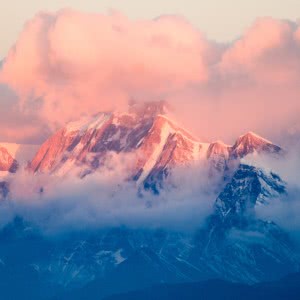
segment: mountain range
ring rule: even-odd
[[[277,279],[287,274],[299,271],[299,251],[287,232],[271,220],[264,220],[255,213],[259,206],[268,206],[273,200],[288,199],[288,184],[277,174],[258,166],[251,165],[243,158],[252,153],[254,158],[263,155],[284,161],[286,150],[252,132],[240,136],[232,146],[219,142],[201,142],[165,115],[165,106],[163,102],[153,104],[133,105],[127,113],[100,113],[68,124],[49,137],[41,146],[19,146],[17,150],[8,144],[0,144],[0,194],[4,202],[11,201],[10,185],[21,168],[30,178],[45,174],[63,179],[72,176],[85,180],[89,175],[102,171],[111,155],[131,157],[126,180],[135,183],[138,198],[145,189],[158,196],[168,187],[168,178],[181,166],[192,166],[202,161],[208,168],[208,177],[214,185],[215,195],[213,208],[204,225],[193,232],[182,232],[162,228],[152,229],[143,228],[133,229],[124,227],[102,228],[83,234],[74,233],[59,239],[47,239],[20,215],[10,224],[0,230],[0,275],[12,274],[11,282],[15,273],[39,288],[51,287],[54,298],[84,299],[84,290],[91,290],[100,299],[115,293],[127,292],[161,283],[181,283],[218,278],[250,284]],[[20,246],[24,250],[22,259],[14,260]]]
[[[252,153],[279,154],[284,152],[280,147],[252,132],[240,136],[232,146],[227,145],[220,141],[210,143],[199,141],[165,115],[165,102],[154,103],[132,106],[127,113],[99,113],[91,117],[85,117],[78,121],[70,123],[56,132],[39,147],[36,153],[31,152],[31,159],[26,167],[30,171],[34,173],[47,173],[61,175],[77,172],[78,176],[83,177],[100,169],[105,164],[105,160],[110,153],[122,154],[133,153],[136,161],[132,163],[130,176],[139,183],[151,186],[151,182],[156,178],[163,177],[175,166],[188,164],[197,161],[206,160],[210,163],[212,170],[223,172],[228,169],[230,164]],[[0,144],[0,171],[15,173],[21,164],[16,156],[16,151],[10,154],[10,149]],[[27,158],[29,157],[28,150],[36,151],[37,147],[27,147]],[[20,149],[20,153],[25,151]],[[24,158],[22,162],[24,167]]]

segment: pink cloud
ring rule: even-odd
[[[248,64],[261,57],[269,50],[280,47],[287,42],[291,38],[292,26],[289,22],[278,20],[271,18],[261,18],[256,21],[245,33],[243,37],[236,41],[230,49],[225,53],[224,57],[224,61],[235,63],[240,63],[241,65]]]
[[[230,46],[223,56],[220,65],[221,72],[224,77],[228,77],[233,75],[243,77],[247,77],[253,80],[259,81],[263,81],[267,84],[285,84],[294,81],[298,81],[298,76],[300,68],[299,55],[300,54],[298,45],[295,39],[295,34],[297,29],[297,25],[291,22],[282,20],[278,20],[271,18],[261,18],[256,21],[245,33],[242,37]]]
[[[50,131],[46,124],[43,124],[36,114],[28,114],[21,111],[19,106],[17,97],[8,87],[4,85],[0,85],[0,142],[7,142],[30,143],[39,143],[43,141],[47,138],[50,133]]]
[[[70,10],[64,10],[54,14],[40,14],[27,24],[15,46],[10,52],[5,62],[1,76],[2,80],[17,90],[25,106],[30,108],[33,102],[28,99],[35,97],[44,97],[43,101],[39,108],[40,112],[48,119],[52,121],[59,121],[76,117],[80,113],[124,107],[130,98],[162,98],[165,94],[194,82],[204,82],[208,77],[211,45],[203,36],[185,20],[179,17],[162,17],[155,20],[142,20],[132,21],[119,14],[104,15],[96,14],[85,14]]]
[[[278,131],[298,123],[300,84],[300,29],[297,23],[269,18],[258,19],[239,39],[227,45],[221,45],[209,40],[198,30],[183,18],[175,16],[163,16],[153,20],[131,20],[118,12],[109,15],[80,13],[72,10],[63,10],[53,14],[41,13],[28,22],[15,45],[8,54],[0,74],[0,80],[15,90],[19,97],[20,111],[41,120],[54,129],[83,114],[114,109],[126,109],[128,102],[132,99],[139,101],[167,99],[174,108],[174,113],[180,122],[197,135],[215,139],[224,139],[228,141],[247,130],[254,130],[271,138],[276,136]]]

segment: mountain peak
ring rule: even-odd
[[[272,142],[251,131],[250,131],[246,133],[245,134],[240,136],[238,139],[238,140],[243,141],[247,140],[252,141],[258,141],[256,142],[260,141],[266,143],[272,144]]]
[[[218,141],[211,143],[208,150],[208,157],[211,157],[213,155],[223,155],[228,156],[230,147],[231,146],[227,145],[221,141]]]
[[[162,101],[151,101],[139,103],[134,102],[130,105],[129,109],[129,113],[134,114],[138,116],[143,118],[148,117],[153,117],[157,115],[165,115],[168,109],[168,104],[166,101],[160,100]]]
[[[227,145],[220,141],[212,143],[202,143],[165,114],[167,105],[164,101],[156,102],[133,103],[127,112],[99,113],[91,117],[83,117],[80,121],[70,123],[52,136],[42,145],[30,164],[30,169],[35,172],[52,172],[61,175],[74,171],[79,173],[81,178],[100,168],[105,162],[108,153],[134,153],[138,159],[132,167],[133,177],[139,183],[149,181],[168,173],[170,169],[177,165],[185,165],[193,161],[207,159],[216,170],[224,171],[227,167],[227,162],[232,159],[239,159],[253,152],[265,152],[269,153],[278,152],[282,149],[252,132],[249,132],[238,139],[234,146]]]
[[[255,133],[250,131],[243,135],[238,138],[236,142],[232,148],[233,152],[232,153],[233,157],[243,157],[251,153],[256,153],[254,152],[261,153],[261,152],[268,153],[278,153],[282,151],[282,149],[278,146],[274,144],[270,141],[262,137]]]
[[[14,173],[17,171],[18,165],[17,161],[16,161],[8,151],[7,149],[1,146],[0,147],[0,171],[2,171]]]
[[[84,116],[80,119],[78,121],[70,122],[65,126],[66,133],[78,132],[82,134],[90,129],[96,129],[101,128],[104,122],[108,120],[112,115],[109,113],[98,113],[90,117]]]

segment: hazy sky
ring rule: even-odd
[[[211,38],[221,41],[228,41],[235,38],[241,34],[245,28],[251,24],[256,17],[263,16],[271,16],[279,18],[288,18],[294,20],[298,19],[300,14],[300,0],[201,0],[165,0],[153,1],[131,0],[28,0],[24,1],[16,0],[4,1],[2,0],[0,4],[0,26],[1,34],[0,57],[4,57],[11,46],[16,40],[19,32],[22,28],[25,21],[29,19],[40,10],[53,11],[66,7],[72,7],[83,11],[102,12],[106,12],[110,9],[116,9],[133,18],[153,18],[162,14],[180,14],[185,16],[193,23]]]

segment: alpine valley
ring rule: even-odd
[[[99,113],[68,124],[49,137],[41,146],[21,145],[0,143],[0,190],[1,206],[8,207],[15,204],[14,188],[21,174],[27,178],[27,185],[41,177],[54,178],[60,182],[73,178],[84,183],[94,176],[106,172],[107,168],[121,168],[126,175],[123,182],[118,182],[116,188],[122,191],[122,184],[135,188],[135,197],[149,210],[154,209],[156,202],[163,201],[162,195],[175,195],[182,185],[174,179],[183,169],[186,177],[203,182],[203,178],[195,178],[195,174],[200,174],[206,181],[207,197],[211,207],[208,215],[192,230],[169,229],[162,226],[110,226],[97,226],[92,229],[71,230],[58,236],[49,236],[19,212],[0,229],[0,278],[1,294],[8,299],[46,299],[44,292],[47,288],[47,299],[86,299],[91,290],[95,300],[136,290],[142,290],[158,284],[183,284],[187,286],[193,282],[220,279],[245,286],[268,281],[276,282],[288,274],[299,272],[300,261],[298,247],[292,237],[272,219],[265,218],[257,213],[263,206],[266,210],[273,201],[289,201],[289,184],[286,179],[259,164],[261,157],[268,157],[275,160],[284,161],[289,150],[276,145],[252,132],[240,136],[233,145],[227,145],[219,141],[214,142],[200,141],[178,125],[167,114],[164,102],[132,105],[127,112],[111,112]],[[34,186],[34,191],[42,204],[50,188],[42,182]],[[99,201],[110,201],[99,196]],[[195,219],[184,222],[198,223]],[[198,173],[193,171],[198,168],[202,170]],[[150,200],[144,201],[150,193]],[[86,199],[82,196],[82,206]],[[216,281],[217,289],[221,281]]]

